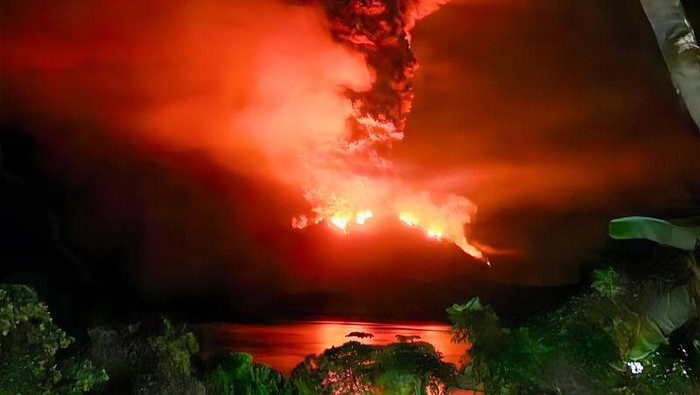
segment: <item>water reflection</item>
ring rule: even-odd
[[[234,351],[250,353],[256,362],[263,363],[287,375],[307,355],[320,353],[333,346],[339,346],[350,340],[346,335],[351,332],[367,332],[373,334],[373,338],[361,340],[366,344],[380,345],[396,342],[396,335],[420,335],[420,340],[431,343],[438,351],[443,353],[445,361],[457,364],[466,350],[466,345],[451,343],[452,334],[448,325],[432,323],[396,323],[388,324],[357,322],[323,321],[269,325],[229,324],[208,324],[199,328],[202,338],[202,350],[206,355],[219,352]]]

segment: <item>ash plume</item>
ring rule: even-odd
[[[349,121],[349,135],[329,150],[333,151],[332,160],[328,160],[326,146],[316,155],[308,155],[312,158],[310,176],[303,186],[306,198],[313,206],[314,217],[310,219],[317,223],[330,218],[331,223],[345,230],[349,223],[363,224],[366,219],[378,212],[383,216],[397,216],[409,225],[418,226],[431,236],[453,242],[469,254],[481,258],[481,252],[468,243],[464,233],[464,226],[470,222],[477,209],[467,198],[450,194],[444,204],[435,204],[427,191],[414,191],[403,183],[383,154],[394,143],[403,139],[405,126],[414,96],[412,80],[419,65],[411,49],[411,30],[419,20],[429,15],[447,1],[385,0],[362,0],[340,1],[326,0],[321,2],[330,23],[330,30],[334,40],[363,55],[374,74],[374,80],[370,89],[360,91],[349,89],[346,93],[352,104],[352,112]],[[295,227],[305,227],[311,221],[305,215],[294,219]]]
[[[427,191],[415,190],[400,178],[385,153],[401,139],[413,97],[412,79],[418,65],[410,47],[410,30],[419,19],[433,12],[442,1],[326,1],[308,4],[291,4],[270,0],[243,3],[208,0],[198,2],[149,0],[135,4],[109,0],[79,1],[70,4],[30,2],[10,6],[3,16],[2,80],[12,87],[13,107],[47,114],[42,118],[80,125],[88,120],[95,126],[86,131],[95,145],[106,144],[107,138],[125,141],[148,155],[168,156],[180,152],[206,153],[214,163],[231,172],[258,179],[273,180],[298,189],[311,207],[310,215],[295,217],[295,226],[321,221],[345,229],[375,217],[398,218],[437,239],[453,242],[469,254],[480,257],[481,253],[467,242],[464,226],[470,222],[476,207],[466,198],[450,194],[438,205]],[[68,139],[36,124],[37,133],[55,150],[65,150],[68,158],[89,145]]]
[[[366,92],[355,92],[351,95],[356,113],[354,118],[356,131],[375,142],[388,142],[401,139],[414,96],[412,80],[418,67],[418,63],[411,49],[411,40],[410,31],[415,25],[417,21],[429,15],[449,0],[358,0],[342,1],[326,0],[322,3],[330,21],[331,34],[336,41],[343,43],[364,54],[370,67],[376,72],[376,79],[371,89]]]

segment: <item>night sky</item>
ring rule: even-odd
[[[566,2],[524,1],[466,2],[460,7],[451,7],[425,20],[416,30],[416,54],[423,62],[418,76],[416,101],[405,145],[398,148],[416,172],[438,183],[447,183],[476,201],[481,211],[474,231],[479,241],[522,252],[503,265],[512,265],[514,272],[498,273],[493,277],[531,283],[577,281],[576,262],[606,241],[607,220],[618,215],[657,214],[682,215],[689,206],[697,209],[700,174],[699,142],[687,115],[681,110],[649,26],[637,1],[590,1],[583,6]]]
[[[397,223],[345,236],[321,227],[298,231],[290,229],[290,218],[308,208],[299,190],[279,176],[284,172],[253,148],[255,136],[227,137],[219,132],[230,126],[230,112],[245,105],[246,79],[257,72],[246,51],[269,42],[267,32],[299,28],[274,6],[245,10],[257,18],[243,18],[224,28],[213,22],[222,4],[213,1],[194,8],[155,0],[128,7],[109,1],[94,3],[75,1],[47,6],[39,1],[6,1],[0,10],[2,41],[0,61],[2,169],[5,173],[0,258],[4,280],[32,280],[48,292],[65,289],[119,299],[193,307],[202,301],[217,305],[225,319],[337,314],[378,315],[412,303],[419,309],[455,302],[476,283],[547,285],[575,284],[589,256],[606,244],[608,220],[620,215],[678,213],[700,205],[700,140],[674,93],[652,33],[637,0],[592,0],[585,3],[530,0],[457,0],[419,23],[413,33],[413,48],[421,66],[415,80],[416,96],[403,141],[389,153],[409,182],[440,193],[456,192],[468,197],[480,208],[469,235],[491,250],[492,270],[452,246],[435,242]],[[288,51],[324,69],[323,57],[314,57],[316,47],[330,44],[301,36],[302,45]],[[315,114],[310,109],[307,121],[313,125]],[[344,67],[330,61],[327,67]]]

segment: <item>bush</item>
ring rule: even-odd
[[[612,299],[622,294],[624,290],[621,284],[621,276],[616,271],[611,268],[607,268],[603,269],[594,270],[592,288],[600,295],[607,298]]]
[[[261,395],[289,393],[286,380],[280,373],[264,365],[254,364],[250,354],[240,353],[230,353],[214,356],[207,361],[207,369],[204,380],[205,386],[208,394],[225,395],[242,394]]]
[[[454,305],[447,310],[454,327],[456,341],[470,342],[471,346],[459,379],[462,387],[483,391],[488,394],[543,393],[591,393],[654,394],[663,389],[668,393],[692,393],[698,384],[688,372],[691,367],[691,358],[672,357],[679,344],[668,344],[664,336],[650,337],[645,328],[658,326],[659,315],[675,329],[688,321],[691,316],[687,311],[692,304],[681,286],[650,299],[650,306],[637,306],[634,300],[622,300],[620,296],[629,294],[622,277],[611,269],[595,271],[591,290],[574,297],[562,307],[548,314],[531,318],[526,324],[512,328],[504,328],[493,310],[475,298],[462,305]],[[657,351],[644,360],[632,361],[640,342],[654,341],[654,345],[646,348]],[[661,315],[655,314],[659,303],[666,307]],[[696,356],[692,347],[687,347],[684,355]],[[677,313],[672,307],[678,307],[684,314]],[[631,366],[643,372],[632,371]]]
[[[456,385],[456,370],[454,365],[442,361],[442,356],[429,344],[424,342],[406,343],[395,343],[384,346],[366,345],[353,341],[338,347],[334,347],[317,356],[313,355],[308,357],[293,370],[289,386],[298,394],[371,394],[375,393],[398,394],[445,394],[447,388]]]
[[[33,289],[22,285],[0,285],[0,389],[6,394],[46,394],[50,393],[77,394],[87,392],[100,387],[108,378],[104,370],[97,367],[89,359],[76,355],[62,359],[57,357],[57,353],[68,348],[75,340],[54,324],[47,307],[40,299]]]
[[[190,357],[199,352],[199,345],[194,335],[183,325],[175,326],[167,318],[162,318],[159,328],[151,333],[140,329],[140,325],[132,325],[122,328],[93,328],[88,331],[91,339],[91,352],[94,359],[104,366],[112,379],[107,390],[114,393],[159,394],[205,394],[204,385],[195,377]]]

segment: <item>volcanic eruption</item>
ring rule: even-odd
[[[395,143],[401,141],[414,94],[412,80],[419,65],[411,49],[411,30],[419,20],[434,12],[445,0],[323,0],[322,4],[329,20],[332,37],[337,42],[364,56],[373,76],[371,87],[362,89],[349,88],[344,92],[351,109],[344,132],[331,141],[323,141],[304,154],[305,176],[301,184],[306,200],[312,205],[311,214],[298,216],[291,221],[294,227],[303,228],[312,223],[324,222],[345,231],[374,217],[392,217],[421,229],[430,237],[451,242],[473,257],[484,259],[483,253],[467,241],[464,227],[471,222],[477,207],[465,197],[449,194],[442,203],[435,203],[428,191],[416,191],[402,181],[389,160],[382,154]]]
[[[400,220],[433,238],[453,243],[472,256],[483,259],[483,254],[466,240],[465,225],[470,223],[477,207],[468,199],[452,194],[436,196],[405,181],[386,153],[394,144],[402,140],[413,97],[412,79],[418,65],[410,47],[410,32],[417,21],[435,11],[444,0],[350,0],[229,2],[210,0],[198,2],[150,0],[136,4],[103,0],[79,2],[80,7],[55,2],[48,8],[31,5],[16,8],[6,24],[2,55],[4,76],[18,92],[28,92],[16,107],[45,112],[69,125],[82,125],[87,118],[96,125],[85,132],[96,145],[105,144],[105,137],[127,142],[149,156],[174,157],[179,153],[201,153],[226,171],[257,181],[270,180],[301,192],[309,207],[289,210],[294,228],[323,223],[346,233],[353,227],[385,219]],[[68,157],[80,157],[63,143],[73,141],[38,123],[34,128],[53,150],[65,149]],[[90,150],[89,144],[80,144],[74,151]]]

